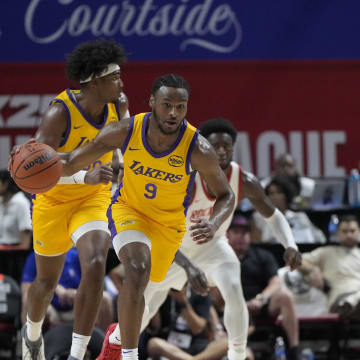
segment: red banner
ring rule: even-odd
[[[239,131],[235,157],[249,170],[262,177],[267,175],[271,170],[273,158],[284,152],[293,153],[301,172],[310,176],[343,176],[359,163],[358,139],[360,112],[360,61],[269,62],[213,61],[209,62],[130,63],[123,66],[123,77],[126,92],[130,101],[131,114],[150,110],[147,103],[152,83],[156,76],[171,72],[179,73],[187,79],[191,87],[191,94],[187,119],[195,125],[212,117],[222,116],[232,121]],[[60,63],[38,64],[22,64],[0,64],[1,79],[0,86],[0,167],[6,166],[7,152],[11,145],[33,134],[39,122],[40,116],[46,108],[51,97],[70,85],[65,76],[64,65]]]

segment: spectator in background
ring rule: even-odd
[[[170,360],[215,360],[220,359],[227,354],[227,336],[211,341],[206,332],[210,319],[211,300],[209,296],[203,296],[195,294],[186,287],[181,291],[170,291],[170,295],[158,313],[153,319],[150,325],[152,333],[156,332],[158,336],[150,337],[147,341],[141,342],[145,345],[146,349],[140,347],[141,359],[145,359],[149,357],[153,359],[157,359],[161,357],[165,357]]]
[[[250,244],[250,229],[248,219],[240,215],[236,215],[233,219],[228,231],[228,235],[229,241],[241,263],[241,278],[244,295],[246,300],[249,312],[255,321],[255,327],[257,317],[268,317],[275,318],[280,314],[282,317],[282,325],[288,338],[289,346],[287,360],[299,360],[299,334],[298,323],[294,299],[292,295],[286,288],[282,286],[279,276],[277,274],[278,266],[274,257],[269,251]]]
[[[17,186],[11,177],[9,171],[2,169],[0,172],[0,245],[21,245],[21,248],[29,249],[30,245],[32,233],[32,226],[30,214],[30,203],[24,194]]]
[[[73,309],[76,292],[81,280],[81,268],[78,253],[76,248],[71,248],[67,253],[62,273],[53,298],[47,310],[47,319],[51,325],[56,325],[60,323],[72,322],[74,319],[74,314]],[[27,305],[27,295],[31,284],[34,280],[37,272],[34,251],[28,255],[28,257],[24,267],[21,285],[22,299],[22,323],[26,323]],[[111,295],[104,291],[96,324],[97,327],[104,331],[114,320],[114,309]]]
[[[288,178],[290,182],[292,182],[296,188],[296,193],[295,195],[300,197],[301,201],[307,204],[311,198],[313,194],[315,186],[315,180],[308,177],[301,176],[296,168],[294,159],[289,153],[284,153],[278,157],[275,161],[275,167],[274,171],[272,175],[266,178],[261,181],[262,186],[265,187],[270,183],[273,178],[279,176]]]
[[[296,192],[292,183],[288,181],[288,178],[281,177],[280,176],[272,179],[265,189],[266,196],[267,194],[276,208],[277,207],[285,216],[292,230],[296,243],[300,244],[303,243],[326,243],[326,238],[322,231],[313,225],[305,212],[299,211],[295,212],[290,209],[292,201]],[[253,242],[272,243],[277,243],[278,241],[275,237],[271,229],[263,218],[259,213],[255,212],[252,219],[251,234],[251,238]]]
[[[306,277],[298,270],[290,271],[289,267],[283,267],[278,270],[278,274],[281,280],[282,284],[288,288],[294,296],[296,307],[296,312],[299,317],[317,316],[328,313],[327,298],[325,293],[321,290],[310,284]],[[314,273],[313,275],[321,278],[323,275]]]
[[[303,263],[299,270],[305,274],[313,285],[323,290],[327,286],[329,287],[328,298],[328,305],[331,312],[339,313],[343,318],[349,318],[360,319],[360,250],[358,247],[360,236],[360,232],[359,223],[356,217],[352,215],[347,215],[339,219],[338,237],[341,246],[331,245],[318,248],[309,253],[305,253],[303,257]],[[322,274],[323,278],[316,277],[317,266]]]

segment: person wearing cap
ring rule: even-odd
[[[288,339],[289,347],[287,357],[290,360],[297,360],[299,357],[299,328],[294,297],[285,287],[281,286],[281,281],[278,275],[278,265],[274,257],[270,251],[261,248],[257,246],[251,245],[249,220],[244,216],[237,213],[234,217],[228,230],[228,235],[229,243],[232,247],[241,264],[241,281],[245,300],[250,314],[254,319],[259,318],[275,318],[280,314],[282,318],[282,324]]]
[[[182,289],[187,280],[187,270],[188,259],[205,273],[210,285],[218,288],[225,302],[224,323],[228,337],[228,351],[227,356],[229,360],[244,360],[246,356],[246,346],[248,330],[248,311],[243,295],[240,278],[240,264],[238,259],[227,240],[226,233],[231,221],[230,215],[215,232],[209,231],[202,234],[188,231],[183,238],[181,247],[175,259],[176,264],[171,266],[164,281],[160,284],[158,292],[154,294],[149,303],[149,311],[144,314],[142,326],[146,325],[166,298],[167,290],[173,288],[178,290]],[[220,118],[214,118],[199,125],[200,134],[204,136],[214,148],[220,165],[234,193],[237,200],[233,206],[232,213],[243,198],[248,198],[256,209],[264,216],[285,247],[285,262],[294,268],[301,264],[301,255],[298,251],[290,228],[282,213],[274,207],[257,180],[254,175],[242,170],[239,164],[232,161],[233,147],[236,138],[237,132],[230,121]],[[190,205],[186,215],[186,227],[191,230],[195,223],[199,229],[205,228],[209,218],[216,207],[214,195],[204,179],[198,173],[195,178]]]
[[[36,255],[37,275],[28,292],[27,312],[27,320],[22,329],[22,359],[45,359],[41,329],[48,306],[51,300],[63,269],[67,251],[74,246],[77,248],[81,265],[81,281],[75,297],[73,335],[69,359],[83,360],[94,325],[102,298],[107,253],[111,243],[106,212],[111,202],[110,186],[113,179],[113,172],[110,166],[114,155],[112,151],[105,154],[87,168],[78,172],[71,176],[61,178],[58,184],[46,193],[32,196],[33,205],[32,210],[34,249]],[[128,103],[123,92],[123,83],[120,76],[120,65],[126,60],[123,48],[115,42],[100,39],[79,44],[67,58],[67,74],[69,79],[80,83],[80,90],[65,90],[54,98],[43,116],[35,137],[36,142],[45,143],[61,153],[67,153],[92,141],[105,126],[128,116]]]

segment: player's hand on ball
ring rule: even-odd
[[[291,247],[290,247],[286,249],[284,255],[284,260],[286,264],[286,265],[290,266],[290,270],[292,271],[299,267],[302,263],[302,256],[300,252],[299,252],[295,249]]]
[[[11,173],[14,156],[20,152],[21,147],[27,145],[27,144],[31,144],[36,143],[36,140],[34,138],[30,138],[25,144],[18,145],[14,145],[9,155],[8,162],[8,171]]]
[[[111,162],[109,162],[109,163],[95,167],[92,171],[88,171],[86,175],[85,176],[85,184],[96,185],[101,183],[106,184],[112,182],[113,176],[113,171],[111,167],[110,168]]]
[[[212,221],[201,219],[192,219],[191,222],[195,223],[194,225],[190,226],[189,230],[191,231],[191,236],[194,242],[195,241],[197,244],[201,244],[206,243],[212,239],[214,235],[216,230],[215,226],[210,222]]]

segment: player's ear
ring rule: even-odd
[[[153,108],[155,101],[154,97],[155,96],[151,95],[149,101],[149,105],[152,109]]]

